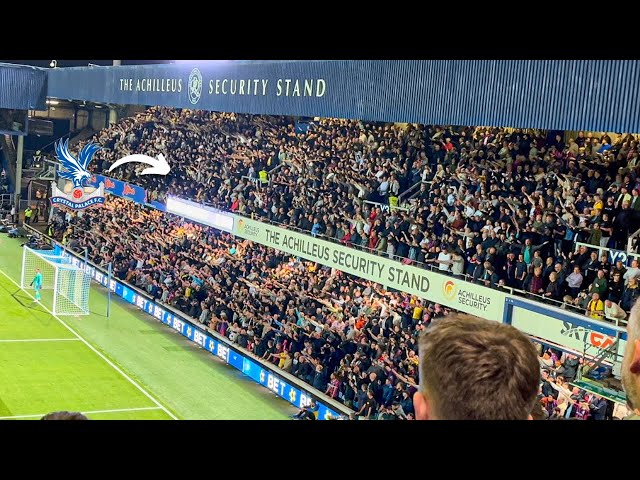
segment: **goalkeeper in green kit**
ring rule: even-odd
[[[36,273],[30,285],[31,286],[33,286],[35,293],[35,302],[40,302],[41,296],[40,290],[42,289],[42,274],[39,268],[36,268],[35,271]]]

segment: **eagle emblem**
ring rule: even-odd
[[[87,180],[91,178],[91,174],[87,168],[93,156],[101,148],[98,144],[90,143],[86,144],[80,152],[78,158],[73,156],[68,147],[68,139],[58,141],[55,145],[56,155],[61,165],[61,169],[58,170],[58,176],[72,181],[74,189],[81,189]]]

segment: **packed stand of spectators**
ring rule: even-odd
[[[599,395],[570,384],[579,376],[579,371],[586,372],[586,370],[595,367],[583,359],[551,348],[545,349],[540,348],[539,359],[542,370],[542,376],[536,412],[539,416],[533,419],[561,419],[600,420],[621,419],[626,417],[630,412],[624,405],[618,404]]]
[[[50,224],[49,233],[71,249],[81,252],[87,247],[90,260],[101,265],[112,261],[115,276],[147,292],[156,300],[171,306],[263,359],[292,374],[354,410],[356,418],[395,420],[414,418],[412,398],[418,383],[418,336],[423,329],[450,311],[403,293],[384,292],[380,286],[311,262],[301,261],[256,243],[244,241],[214,229],[193,224],[175,216],[137,205],[111,196],[104,207],[77,213],[58,212]],[[539,418],[568,418],[601,420],[612,418],[613,403],[569,384],[593,365],[574,356],[550,349],[540,349],[540,364],[543,372],[539,398]],[[311,419],[314,405],[298,413],[294,418]]]
[[[59,212],[52,220],[49,231],[70,248],[80,252],[87,246],[89,259],[100,266],[112,261],[115,276],[140,288],[161,302],[173,307],[263,359],[269,361],[351,408],[362,418],[412,419],[414,415],[412,397],[418,382],[418,349],[417,336],[428,324],[446,314],[446,309],[403,293],[384,292],[380,286],[317,264],[298,260],[269,248],[205,227],[190,223],[179,217],[135,204],[126,200],[110,197],[103,208],[93,209],[76,214]]]
[[[636,268],[614,267],[591,251],[575,251],[575,242],[625,250],[629,235],[640,227],[638,141],[632,135],[619,135],[615,142],[606,134],[600,137],[579,133],[576,138],[548,137],[543,132],[476,127],[450,127],[385,124],[341,119],[321,119],[302,130],[293,118],[181,110],[155,107],[97,133],[94,140],[107,149],[96,154],[98,171],[105,171],[116,160],[129,153],[164,154],[173,169],[167,177],[137,175],[146,165],[131,163],[111,173],[148,189],[151,199],[162,199],[168,194],[196,200],[244,215],[249,215],[403,261],[428,266],[492,288],[512,288],[545,301],[602,319],[608,312],[621,317],[637,296]],[[406,209],[384,209],[364,201],[395,204],[400,194],[419,184],[402,202]],[[622,285],[614,279],[616,271],[621,272]]]

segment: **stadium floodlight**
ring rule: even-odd
[[[50,308],[54,315],[89,315],[89,297],[91,276],[84,270],[72,264],[69,258],[58,255],[50,250],[35,250],[24,246],[20,287],[24,290],[29,290],[31,280],[36,276],[36,269],[39,269],[42,277],[41,284],[41,290],[53,290],[52,300],[49,295],[43,295],[42,302],[48,305],[52,303]]]

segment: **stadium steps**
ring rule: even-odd
[[[81,130],[77,132],[74,136],[69,139],[69,147],[76,145],[78,142],[86,140],[93,136],[97,132],[90,127],[86,127]]]

